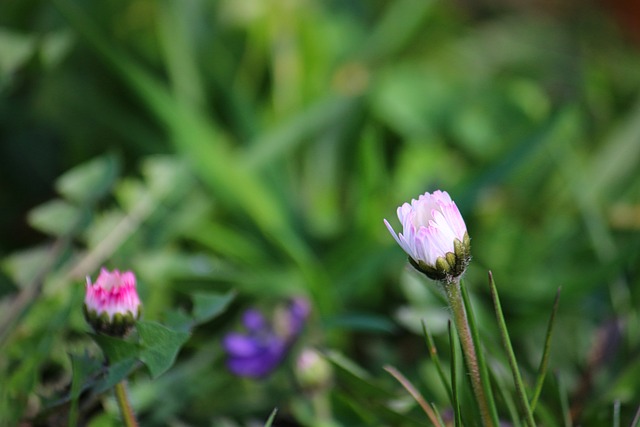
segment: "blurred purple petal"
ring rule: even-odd
[[[261,312],[255,309],[250,309],[245,311],[242,318],[243,324],[249,331],[254,331],[263,329],[268,326],[266,321],[264,317]]]

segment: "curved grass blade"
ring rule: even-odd
[[[531,411],[534,412],[541,392],[548,367],[548,362],[550,350],[550,344],[553,328],[555,324],[555,318],[558,310],[561,288],[559,287],[557,291],[547,329],[545,340],[543,353],[538,370],[535,388],[533,395],[530,401]]]
[[[504,318],[498,294],[491,271],[488,272],[490,288],[502,341],[509,363],[516,389],[516,395],[525,419],[526,423],[529,427],[536,427],[531,408],[527,397],[526,392],[517,364]]]
[[[438,416],[420,393],[403,374],[393,367],[389,365],[387,365],[383,368],[389,373],[404,387],[420,406],[434,426],[439,427],[446,427],[439,420]]]
[[[468,321],[471,332],[473,342],[477,350],[477,359],[479,367],[481,380],[488,403],[492,420],[494,426],[500,426],[494,399],[487,367],[483,352],[483,348],[480,341],[478,329],[476,324],[475,317],[468,293],[464,284],[464,280],[460,279],[460,285],[463,301],[468,317]]]

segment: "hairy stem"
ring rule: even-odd
[[[486,427],[495,427],[493,420],[492,413],[481,378],[477,352],[473,339],[469,322],[461,293],[459,277],[444,283],[445,290],[449,305],[452,311],[455,325],[460,340],[471,382],[474,395],[480,410],[483,424]]]
[[[124,380],[116,384],[114,388],[117,402],[122,416],[125,427],[138,427],[138,424],[128,398],[126,388],[125,380]]]

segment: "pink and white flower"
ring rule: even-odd
[[[135,319],[140,318],[141,304],[136,288],[136,277],[131,271],[122,272],[115,270],[111,272],[102,268],[96,282],[92,285],[90,277],[87,277],[86,290],[84,305],[85,316],[96,331],[111,335],[122,336],[133,326]]]
[[[402,233],[396,233],[389,223],[385,218],[384,223],[397,242],[409,256],[410,261],[414,267],[431,278],[437,280],[443,280],[461,275],[465,270],[470,258],[470,242],[465,223],[456,205],[447,192],[438,190],[431,193],[426,193],[419,196],[418,200],[412,199],[411,203],[405,203],[397,209],[398,217],[403,228]]]

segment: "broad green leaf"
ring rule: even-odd
[[[343,378],[349,384],[351,391],[362,398],[372,397],[383,398],[389,398],[393,395],[388,391],[383,389],[375,383],[375,379],[366,371],[344,355],[336,351],[329,351],[326,355],[327,359],[337,368],[336,372],[338,376]]]
[[[128,358],[109,365],[107,369],[106,374],[95,386],[93,390],[96,394],[104,392],[114,387],[118,383],[123,380],[129,375],[136,365],[137,361],[136,359]]]
[[[24,65],[34,53],[36,45],[36,38],[32,35],[25,35],[3,29],[0,29],[0,51],[3,53],[0,56],[0,87],[6,77],[13,73],[20,67]]]
[[[137,322],[137,328],[141,341],[140,359],[147,367],[152,377],[155,378],[162,374],[172,366],[181,347],[189,339],[189,333],[173,330],[154,322]]]
[[[35,208],[29,212],[28,217],[29,224],[33,227],[45,233],[57,236],[69,235],[81,222],[85,213],[80,209],[62,200],[56,199],[45,203]]]
[[[192,297],[194,306],[193,307],[193,319],[196,324],[204,323],[218,316],[224,312],[235,297],[237,293],[230,291],[224,294],[207,292],[200,292],[194,293]]]
[[[348,315],[334,317],[327,321],[326,327],[331,328],[336,328],[348,330],[367,331],[381,333],[393,333],[396,329],[396,325],[384,317],[370,314],[360,313],[356,313]]]
[[[122,339],[102,334],[92,334],[92,337],[96,343],[100,346],[106,357],[110,365],[129,359],[134,359],[138,357],[139,347],[136,343]]]
[[[56,188],[58,192],[70,200],[80,203],[89,203],[103,196],[109,189],[117,177],[119,172],[119,161],[113,156],[100,157],[76,167],[67,172],[58,179],[56,183]]]
[[[100,369],[101,363],[96,359],[91,357],[86,353],[82,355],[70,355],[72,368],[72,380],[70,396],[71,400],[71,406],[69,416],[69,426],[73,426],[77,424],[78,416],[78,399],[82,391],[83,386],[87,381],[91,375]]]

